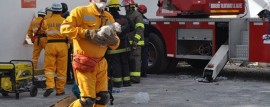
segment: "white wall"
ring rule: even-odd
[[[7,61],[14,59],[31,60],[32,54],[32,46],[28,46],[26,47],[22,45],[23,42],[29,25],[34,13],[37,15],[37,11],[40,9],[43,9],[48,6],[55,2],[64,2],[68,4],[70,10],[75,7],[81,5],[87,5],[89,4],[89,0],[37,0],[37,8],[21,8],[21,1],[19,0],[1,0],[0,3],[0,8],[1,6],[0,12],[1,16],[0,25],[0,62]],[[38,65],[42,66],[43,61],[43,57],[42,55],[39,61],[42,62]]]

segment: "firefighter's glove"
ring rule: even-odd
[[[133,41],[131,45],[132,49],[135,50],[137,49],[137,46],[138,42],[134,41]]]
[[[97,35],[97,32],[100,30],[88,30],[85,35],[85,37],[89,40],[93,41],[93,42],[98,44],[101,45],[105,45],[106,43],[104,37]]]
[[[119,37],[115,36],[112,32],[112,35],[110,35],[104,34],[104,38],[107,45],[113,45],[117,44],[119,39],[117,38]]]

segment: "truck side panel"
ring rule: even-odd
[[[269,23],[267,22],[263,23],[260,21],[252,20],[249,22],[249,26],[250,30],[249,31],[250,35],[250,39],[249,46],[250,44],[249,55],[249,60],[252,62],[270,62],[270,37],[269,33],[270,33],[268,26],[269,28]]]
[[[153,23],[152,21],[152,25],[159,31],[160,31],[161,35],[165,43],[167,54],[168,57],[175,57],[176,55],[176,31],[175,27],[177,26],[177,23],[173,22],[169,22],[169,21],[167,22],[155,22]]]
[[[168,58],[169,57],[185,58],[192,57],[192,54],[189,54],[189,52],[183,52],[179,51],[180,47],[184,47],[187,49],[191,47],[188,45],[184,45],[187,43],[191,43],[196,42],[198,43],[204,41],[209,41],[212,45],[211,49],[210,56],[215,54],[216,48],[216,43],[215,38],[216,40],[215,34],[216,36],[215,27],[215,22],[210,20],[209,21],[195,20],[194,21],[190,20],[176,20],[178,19],[171,21],[168,20],[154,21],[151,22],[154,27],[161,33],[161,36],[165,43]],[[186,33],[184,34],[179,31],[185,31]],[[209,32],[211,33],[210,36],[213,36],[209,38]],[[193,32],[198,32],[198,31],[202,33],[195,33]],[[208,35],[203,33],[208,32]],[[191,33],[186,32],[186,31],[190,31]],[[199,56],[201,55],[196,55]],[[211,57],[206,57],[209,58]]]

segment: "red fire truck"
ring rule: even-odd
[[[270,62],[270,38],[267,31],[269,24],[258,18],[209,18],[210,15],[235,15],[244,14],[246,9],[245,0],[159,0],[158,5],[157,16],[162,16],[164,18],[150,19],[151,23],[149,37],[149,60],[148,64],[150,73],[160,73],[168,71],[170,68],[175,67],[179,60],[186,60],[191,66],[199,68],[204,68],[203,76],[214,80],[218,74],[223,68],[229,60],[257,62]]]

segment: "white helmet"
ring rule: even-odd
[[[62,12],[62,7],[61,3],[53,3],[51,9],[52,11],[57,12]]]
[[[49,6],[45,8],[45,11],[51,11],[51,7]]]
[[[38,15],[44,15],[45,17],[46,14],[44,9],[40,9],[38,12]]]

